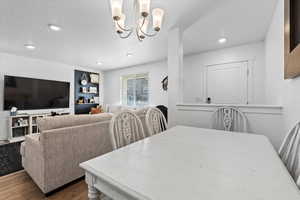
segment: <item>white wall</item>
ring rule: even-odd
[[[199,54],[184,57],[184,64],[181,68],[180,60],[175,57],[181,54],[174,53],[173,48],[174,39],[168,42],[170,52],[167,59],[174,61],[169,63],[169,77],[174,78],[173,82],[180,83],[168,87],[176,87],[172,90],[182,91],[184,95],[178,95],[184,97],[182,101],[176,101],[181,99],[176,97],[177,93],[169,93],[169,99],[175,99],[175,101],[171,101],[172,105],[169,102],[169,108],[175,108],[168,111],[170,116],[171,114],[175,120],[172,125],[183,125],[210,128],[212,113],[217,108],[210,105],[205,105],[195,104],[197,96],[201,100],[203,93],[201,90],[202,83],[201,78],[202,66],[207,65],[243,60],[254,60],[253,67],[253,84],[254,92],[252,104],[275,104],[280,106],[274,106],[264,105],[260,106],[254,105],[248,105],[246,110],[242,108],[245,113],[248,120],[249,130],[250,133],[266,135],[278,150],[284,134],[283,117],[283,112],[287,112],[291,112],[293,107],[288,108],[285,104],[284,111],[280,105],[280,101],[266,101],[266,88],[265,84],[269,84],[268,90],[273,87],[276,90],[281,87],[280,76],[276,70],[268,75],[268,71],[266,68],[266,59],[269,64],[268,69],[272,71],[274,67],[282,67],[281,52],[282,51],[280,42],[282,38],[278,39],[278,31],[281,32],[280,21],[278,18],[274,23],[270,30],[276,29],[276,33],[271,33],[270,39],[267,43],[261,42]],[[278,91],[272,91],[273,96],[268,98],[279,98],[280,90]],[[297,101],[300,97],[294,98],[290,98],[289,103]],[[177,74],[183,72],[184,76],[183,81]],[[178,65],[173,75],[174,63]],[[288,88],[290,90],[296,90],[296,86]],[[270,84],[279,84],[278,88]],[[300,113],[300,107],[299,110],[292,113]],[[182,85],[185,88],[181,90]],[[267,59],[265,54],[268,54]],[[270,79],[268,82],[267,77]],[[276,83],[274,81],[280,81]],[[188,104],[190,102],[194,104]],[[288,116],[294,116],[290,114]],[[292,117],[286,117],[290,119]]]
[[[195,91],[199,92],[189,100],[194,101],[195,96],[201,94],[199,91],[202,83],[201,80],[201,66],[208,64],[227,62],[242,60],[254,59],[253,72],[255,95],[255,103],[265,103],[264,88],[265,69],[264,44],[263,42],[256,43],[205,53],[184,57],[184,65],[180,66],[180,59],[176,60],[176,58],[180,53],[169,53],[169,59],[173,61],[169,67],[169,76],[170,78],[172,73],[173,82],[178,82],[178,85],[169,85],[176,88],[174,90],[180,91],[181,87],[180,84],[184,86],[186,91],[183,91],[183,100],[189,95],[192,96]],[[275,147],[278,149],[281,142],[281,137],[277,137],[283,132],[282,120],[282,109],[280,106],[256,105],[246,105],[239,108],[246,114],[248,125],[248,133],[261,134],[267,136]],[[213,105],[189,103],[182,101],[176,101],[181,98],[176,97],[177,93],[169,93],[169,99],[175,99],[175,101],[169,101],[173,104],[171,106],[169,102],[169,108],[174,107],[174,109],[169,109],[169,115],[172,115],[174,120],[171,125],[182,125],[206,128],[210,128],[213,113],[219,105]],[[176,72],[179,73],[183,70],[184,76],[183,82]],[[178,68],[184,68],[174,70],[174,64],[177,60]],[[173,41],[169,43],[169,48],[174,49]],[[187,77],[186,70],[191,67],[194,70],[188,71],[189,75]]]
[[[184,78],[183,101],[190,103],[199,103],[205,99],[204,95],[204,81],[203,83],[204,75],[204,67],[208,65],[220,64],[232,62],[243,61],[249,60],[252,70],[252,80],[251,87],[253,92],[249,95],[253,98],[248,99],[251,104],[265,104],[265,90],[264,86],[265,68],[265,57],[264,42],[256,42],[258,43],[253,43],[219,50],[190,55],[184,57],[184,64],[183,68]]]
[[[253,99],[252,104],[266,104],[265,91],[265,78],[266,74],[265,61],[265,46],[264,42],[260,42],[214,51],[184,57],[184,66],[183,64],[184,79],[183,102],[177,102],[176,110],[172,113],[176,116],[176,125],[184,125],[205,128],[211,128],[212,113],[216,110],[217,105],[197,104],[196,99],[198,96],[201,100],[203,94],[202,89],[202,72],[203,66],[214,64],[245,60],[250,60],[254,61],[252,66],[253,86]],[[259,105],[246,105],[240,108],[246,115],[248,124],[248,133],[261,134],[267,136],[275,147],[278,149],[282,140],[281,134],[284,133],[282,109],[280,106]]]
[[[104,72],[104,104],[120,104],[121,102],[120,96],[121,80],[120,81],[121,76],[130,74],[149,73],[149,101],[150,105],[168,105],[168,96],[167,92],[162,90],[162,86],[161,82],[167,75],[167,64],[165,60],[161,62],[150,63],[127,68],[113,70]]]
[[[283,111],[284,119],[284,127],[285,131],[277,137],[283,138],[287,131],[298,121],[300,121],[300,77],[294,79],[288,80],[284,80],[284,1],[278,1],[278,5],[274,14],[273,19],[266,37],[266,80],[267,102],[274,104],[280,104],[284,107]]]
[[[53,80],[61,81],[70,82],[70,109],[43,110],[39,110],[25,111],[23,112],[30,113],[43,113],[53,111],[62,111],[62,110],[74,113],[74,72],[75,68],[80,70],[84,70],[96,72],[95,70],[71,66],[64,64],[37,59],[30,58],[3,53],[0,53],[0,140],[7,139],[8,129],[8,120],[9,112],[3,110],[4,79],[4,75],[21,76],[33,78]]]
[[[283,87],[285,83],[284,78],[284,9],[284,2],[279,0],[276,9],[274,13],[272,21],[267,34],[265,42],[266,60],[266,80],[265,78],[266,84],[266,99],[268,103],[277,104],[283,104]]]

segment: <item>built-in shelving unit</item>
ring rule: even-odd
[[[9,140],[12,142],[23,141],[26,135],[39,133],[39,130],[37,124],[37,119],[40,118],[48,116],[50,116],[50,114],[35,114],[31,115],[24,114],[24,115],[9,116]]]
[[[92,107],[96,107],[99,105],[100,97],[99,85],[100,79],[100,74],[98,73],[83,71],[75,70],[75,95],[74,93],[75,101],[75,114],[88,114],[90,111]],[[82,83],[83,78],[84,79],[86,80],[86,84],[84,86]],[[92,79],[92,76],[94,76],[94,79]],[[99,77],[97,78],[95,80],[95,77]]]
[[[51,113],[42,113],[40,114],[25,114],[13,116],[10,116],[8,120],[9,134],[9,138],[8,138],[10,142],[15,142],[22,141],[24,140],[26,135],[34,134],[38,134],[39,133],[39,129],[37,123],[38,118],[41,118],[48,117],[52,116]],[[67,115],[71,113],[57,113],[55,114],[62,115]]]

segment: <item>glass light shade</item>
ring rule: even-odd
[[[148,16],[150,12],[150,8],[151,0],[139,0],[140,12],[143,17],[147,17]]]
[[[115,24],[116,32],[120,34],[121,33],[123,33],[123,30],[121,28],[125,29],[125,24],[126,16],[123,14],[121,14],[121,16],[119,20],[114,22],[116,23]]]
[[[139,38],[140,36],[143,40],[145,37],[144,33],[143,35],[143,32],[146,33],[147,33],[149,22],[146,18],[145,20],[145,22],[143,18],[139,20],[139,25],[140,29],[139,27],[138,32]],[[144,25],[143,22],[144,21]]]
[[[152,12],[153,24],[153,28],[157,31],[159,31],[161,28],[164,16],[164,10],[159,8],[155,8],[155,10],[154,8]]]
[[[111,0],[111,6],[112,12],[112,16],[114,20],[118,20],[120,19],[122,14],[122,10],[123,0]]]

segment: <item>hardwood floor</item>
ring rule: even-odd
[[[25,171],[20,171],[6,176],[0,177],[0,200],[87,200],[87,186],[84,180],[75,183],[46,197],[35,184]]]

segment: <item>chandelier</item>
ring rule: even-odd
[[[152,37],[156,36],[161,29],[162,24],[164,16],[164,10],[160,8],[154,8],[152,11],[152,31],[148,32],[149,23],[151,19],[150,12],[150,8],[151,0],[134,0],[135,16],[136,25],[128,28],[125,24],[126,19],[126,15],[122,12],[123,4],[123,0],[111,0],[112,17],[115,24],[116,33],[118,34],[120,38],[124,39],[129,38],[134,31],[139,41],[143,41],[147,37]]]

